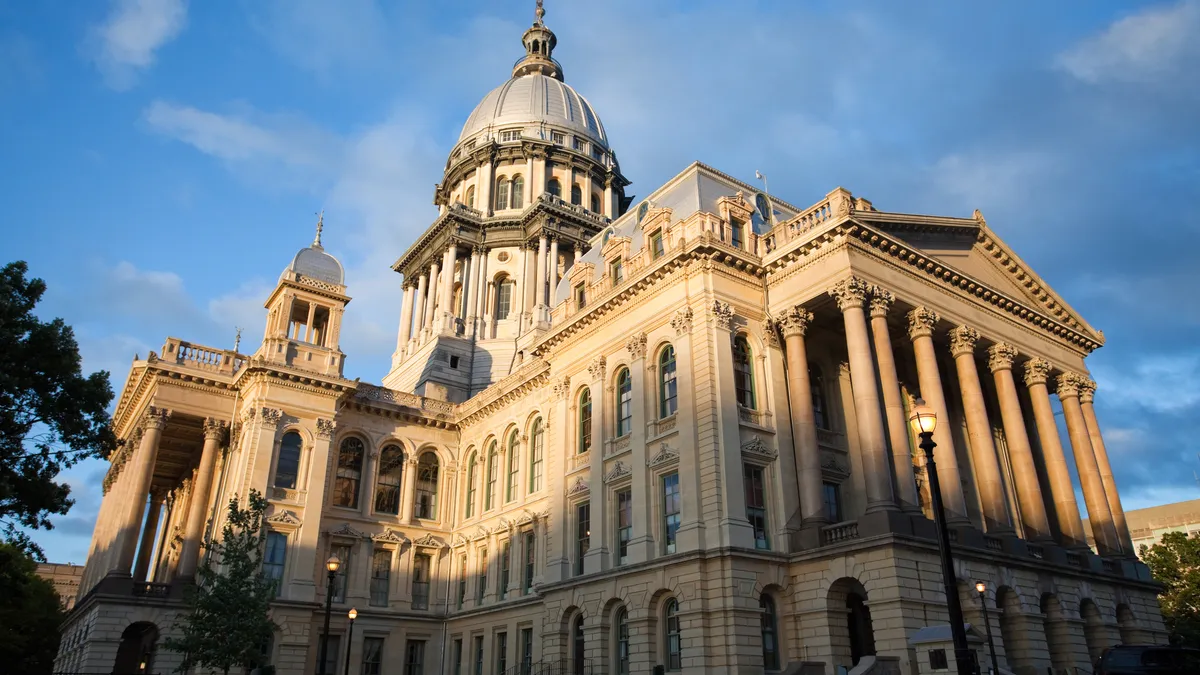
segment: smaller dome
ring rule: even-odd
[[[344,270],[340,262],[333,256],[325,252],[321,243],[321,236],[323,228],[323,211],[316,226],[316,236],[312,245],[298,251],[290,265],[281,274],[280,281],[294,274],[300,275],[340,286],[344,286]]]

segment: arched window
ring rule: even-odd
[[[615,652],[614,657],[617,675],[629,675],[630,669],[629,631],[627,611],[622,607],[617,612],[614,618],[614,632]]]
[[[496,182],[495,210],[503,210],[508,208],[509,181],[504,177],[499,177]]]
[[[498,458],[497,443],[493,440],[489,448],[487,460],[487,482],[485,492],[485,503],[484,510],[490,510],[494,505],[494,500],[498,469],[497,464]]]
[[[672,345],[668,345],[660,351],[659,362],[659,418],[665,418],[675,414],[677,410],[677,389],[675,353]]]
[[[466,191],[466,195],[465,200],[467,206],[474,209],[475,203],[475,186],[469,186]]]
[[[580,454],[590,451],[592,440],[592,405],[590,389],[584,388],[581,393],[579,398],[578,423],[578,430],[579,434],[577,446],[577,453]]]
[[[333,493],[333,505],[351,508],[358,508],[359,490],[361,479],[363,460],[365,450],[362,441],[355,437],[351,437],[344,440],[341,444],[336,469]]]
[[[541,489],[543,467],[544,445],[544,427],[540,418],[534,421],[530,453],[529,483],[528,488],[530,495]]]
[[[496,320],[504,320],[508,318],[511,308],[514,284],[505,277],[501,277],[496,283],[495,316]]]
[[[417,518],[426,519],[435,519],[437,515],[437,501],[439,462],[435,452],[425,452],[420,456],[416,470],[414,509],[414,514]]]
[[[571,203],[575,205],[582,205],[582,192],[581,187],[577,184],[573,184],[571,190]]]
[[[777,637],[777,619],[774,601],[768,594],[764,593],[760,598],[761,620],[761,628],[763,644],[763,653],[764,669],[769,670],[779,670],[780,658]]]
[[[506,473],[506,483],[505,502],[511,502],[516,498],[517,488],[517,482],[519,467],[519,442],[518,431],[514,429],[509,437],[507,448],[508,459]]]
[[[756,405],[752,367],[752,352],[746,339],[743,335],[739,335],[734,338],[733,347],[734,379],[737,403],[741,406],[748,409],[756,409]]]
[[[667,671],[680,671],[682,667],[681,662],[681,637],[680,620],[678,614],[678,602],[672,598],[667,601],[664,611],[664,660]]]
[[[520,175],[516,175],[511,179],[510,196],[510,207],[514,209],[523,208],[524,177]]]
[[[585,647],[586,645],[583,627],[583,619],[582,615],[578,615],[573,619],[572,630],[572,675],[584,675],[585,663]]]
[[[619,372],[617,377],[616,400],[617,419],[616,430],[616,436],[620,437],[630,433],[632,429],[632,391],[630,371],[625,367]]]
[[[400,499],[404,461],[404,455],[401,447],[394,445],[387,445],[380,454],[375,493],[374,510],[379,513],[399,514]]]
[[[825,389],[822,372],[819,367],[810,362],[808,365],[809,371],[810,389],[815,425],[819,429],[830,429],[829,411],[825,396]]]
[[[462,317],[463,313],[463,288],[462,283],[455,283],[453,290],[452,305],[452,311],[455,316]]]
[[[294,431],[285,433],[281,440],[279,454],[277,461],[273,486],[278,488],[295,489],[298,479],[299,466],[302,441],[300,434]]]
[[[467,471],[467,477],[465,518],[471,518],[474,513],[476,494],[476,486],[478,462],[476,453],[472,452],[469,457]]]
[[[552,178],[547,183],[546,191],[551,195],[558,198],[561,198],[561,185],[558,179]]]
[[[599,194],[593,193],[591,196],[590,204],[591,206],[591,211],[598,214],[602,212],[601,203],[601,198]]]

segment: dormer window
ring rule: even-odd
[[[500,142],[512,142],[519,141],[522,135],[522,131],[518,129],[519,130],[505,130],[500,133]]]
[[[663,256],[665,253],[662,231],[659,230],[650,235],[650,247],[652,259],[657,259]]]
[[[579,283],[574,286],[574,297],[577,309],[581,309],[585,307],[586,303],[586,287],[584,283]]]
[[[731,236],[731,244],[736,248],[742,248],[744,239],[744,222],[736,218],[730,218]]]
[[[609,276],[611,277],[613,286],[623,282],[623,263],[620,259],[612,261],[610,265],[609,272]]]
[[[585,154],[588,152],[589,144],[585,141],[577,137],[573,137],[572,148],[577,151]]]
[[[602,161],[603,157],[603,153],[601,149],[597,146],[593,145],[592,148],[592,154],[591,152],[593,158],[598,161]]]
[[[551,139],[554,144],[561,145],[566,145],[566,136],[564,133],[551,131]]]

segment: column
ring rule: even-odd
[[[526,155],[526,179],[522,197],[522,202],[525,207],[529,207],[532,203],[537,193],[535,189],[534,164],[534,155],[531,153]]]
[[[471,252],[469,275],[469,282],[464,302],[465,310],[464,309],[467,335],[471,337],[475,336],[478,327],[477,323],[481,314],[478,310],[479,293],[478,288],[481,279],[479,273],[481,254],[480,247],[474,247]]]
[[[403,297],[397,348],[397,352],[402,353],[405,346],[412,335],[412,320],[415,289],[412,285],[406,282],[403,288]]]
[[[479,325],[477,329],[477,334],[482,335],[481,339],[486,339],[488,336],[486,332],[490,322],[490,318],[488,314],[488,305],[491,294],[491,286],[487,277],[488,252],[487,248],[480,248],[479,261],[479,291],[477,301],[476,315],[479,321]]]
[[[454,271],[457,254],[457,245],[453,242],[448,245],[443,257],[442,268],[442,281],[438,299],[440,310],[437,315],[439,323],[439,330],[448,330],[453,328],[453,321],[449,318],[453,313],[453,299]]]
[[[224,436],[225,426],[223,421],[213,418],[206,418],[204,422],[204,444],[189,506],[184,530],[185,534],[178,571],[181,578],[190,579],[195,575],[205,526],[207,520],[213,474],[220,443]]]
[[[514,286],[514,297],[510,300],[515,303],[517,309],[518,333],[523,332],[524,326],[524,315],[529,308],[533,297],[533,287],[529,272],[530,268],[529,258],[531,253],[523,242],[521,246],[520,283]]]
[[[437,306],[441,299],[438,292],[438,287],[440,279],[439,272],[440,268],[438,262],[434,261],[430,266],[428,288],[428,296],[426,301],[423,325],[425,336],[437,330],[437,326],[434,322],[437,316]]]
[[[427,271],[418,277],[418,281],[413,309],[415,316],[415,321],[412,333],[412,338],[419,338],[425,325],[424,318],[425,313],[424,308],[426,301],[426,293],[429,279]]]
[[[120,574],[129,575],[133,565],[141,527],[146,507],[146,498],[149,493],[160,439],[170,414],[169,410],[150,406],[146,412],[143,424],[144,429],[139,447],[125,470],[129,473],[129,504],[120,528],[117,542],[118,554],[116,564],[111,571]]]
[[[1025,538],[1031,541],[1050,541],[1052,538],[1030,443],[1012,371],[1013,362],[1018,353],[1014,346],[1004,343],[998,343],[989,348],[989,368],[993,374],[998,397],[1004,432],[1010,458],[1019,505],[1019,510]]]
[[[648,493],[645,468],[647,463],[646,450],[646,411],[647,397],[656,402],[656,388],[652,382],[648,388],[645,379],[646,365],[647,337],[645,333],[639,333],[627,339],[626,346],[631,358],[630,369],[633,397],[630,446],[631,450],[630,459],[633,471],[631,490],[632,503],[632,535],[628,547],[628,563],[637,563],[651,559],[654,555],[654,540],[650,531],[650,513],[651,497]]]
[[[155,547],[158,532],[161,513],[163,509],[164,495],[161,490],[152,489],[149,500],[150,504],[139,547],[133,577],[135,581],[151,581],[148,575],[151,559],[151,555]]]
[[[805,337],[814,316],[799,304],[785,312],[779,320],[781,330],[785,341],[790,415],[800,495],[799,499],[803,527],[815,529],[827,522],[828,515],[824,511],[823,482],[820,451],[813,410]],[[812,539],[808,544],[819,545],[819,539]]]
[[[414,524],[413,508],[415,496],[415,480],[418,463],[418,459],[410,453],[405,453],[404,468],[402,476],[401,498],[401,523]]]
[[[702,487],[695,449],[697,429],[695,424],[681,423],[676,425],[679,432],[679,458],[678,471],[680,479],[680,525],[677,533],[676,552],[704,549],[706,525],[701,518],[701,507],[700,496]],[[695,380],[692,344],[693,311],[689,306],[674,315],[671,323],[676,335],[674,346],[676,354],[678,408],[677,421],[695,420]]]
[[[943,502],[948,522],[952,524],[970,524],[966,514],[965,501],[957,457],[949,429],[951,425],[945,400],[932,337],[933,328],[940,318],[934,311],[922,306],[908,312],[909,332],[916,359],[920,393],[925,402],[935,413],[940,421],[932,437],[936,444],[935,459],[940,480]]]
[[[1059,527],[1063,546],[1069,548],[1087,548],[1081,520],[1061,441],[1057,430],[1046,384],[1051,366],[1045,360],[1034,357],[1025,363],[1024,379],[1029,391],[1037,429]]]
[[[302,602],[314,602],[317,597],[317,589],[325,589],[326,579],[323,562],[328,554],[321,539],[321,518],[305,517],[297,533],[290,538],[288,555],[294,558],[294,564],[289,564],[287,572],[288,580],[285,593],[286,599]],[[327,458],[333,450],[332,439],[336,432],[336,425],[331,419],[318,418],[315,425],[316,437],[309,451],[312,457]],[[331,461],[313,461],[311,465],[307,484],[314,495],[316,486],[325,486]],[[319,563],[321,571],[315,579],[313,571]],[[244,433],[251,431],[249,426]],[[262,422],[252,422],[256,425]]]
[[[988,419],[984,397],[975,360],[975,347],[979,338],[979,332],[969,326],[958,326],[950,331],[951,351],[956,365],[967,426],[976,485],[981,500],[985,530],[989,533],[1009,532],[1012,528],[1006,503],[999,462],[994,444],[992,427]]]
[[[869,286],[861,279],[849,277],[838,283],[827,291],[836,301],[843,315],[855,409],[864,470],[867,498],[867,514],[897,509],[891,484],[892,469],[888,453],[887,438],[881,413],[882,409],[875,372],[875,367],[863,304],[869,291]]]
[[[547,261],[547,237],[543,232],[538,239],[538,245],[535,276],[535,296],[534,307],[537,308],[545,305]],[[535,321],[541,321],[540,314]]]
[[[1121,550],[1100,472],[1079,398],[1080,385],[1086,382],[1086,378],[1076,373],[1067,372],[1059,375],[1056,382],[1056,390],[1063,408],[1066,425],[1088,513],[1098,552],[1102,555],[1118,555]]]
[[[549,307],[553,307],[554,303],[555,292],[558,282],[558,237],[554,236],[550,241],[550,251],[548,263],[549,267],[548,272],[549,287],[547,291],[547,298],[545,302]]]
[[[1088,379],[1079,385],[1081,407],[1098,464],[1107,500],[1109,505],[1118,539],[1124,553],[1128,556],[1133,556],[1137,553],[1134,548],[1105,446],[1103,441],[1094,407],[1094,396],[1097,386],[1095,381]]]
[[[590,467],[589,482],[592,487],[589,494],[590,506],[590,529],[589,548],[584,561],[584,573],[591,574],[608,568],[609,559],[607,545],[608,516],[603,484],[604,458],[604,433],[607,425],[606,414],[612,398],[612,390],[606,387],[606,359],[599,355],[587,368],[591,379],[592,413],[592,442],[590,452]],[[573,522],[575,513],[571,512],[570,516]]]
[[[547,420],[553,419],[553,424],[548,424],[545,448],[563,448],[561,452],[547,451],[545,455],[546,481],[553,506],[553,519],[559,526],[553,533],[553,541],[547,536],[544,554],[546,562],[544,569],[540,565],[534,575],[542,577],[544,571],[546,579],[552,583],[568,578],[570,567],[570,513],[565,491],[567,464],[576,455],[577,449],[571,438],[570,411],[574,410],[572,384],[569,377],[564,376],[554,384],[555,399]],[[540,536],[546,535],[546,519],[537,519],[534,526],[542,525]]]
[[[494,159],[489,151],[489,155],[481,165],[478,172],[478,184],[476,208],[486,215],[491,215],[493,212],[492,195],[494,183],[494,168],[493,163]]]
[[[871,326],[879,377],[892,456],[892,466],[894,474],[894,489],[902,510],[914,514],[921,513],[914,475],[908,426],[888,327],[887,316],[894,302],[894,294],[874,285],[870,304]]]
[[[722,516],[720,523],[721,545],[751,549],[755,548],[755,536],[747,518],[743,482],[743,471],[741,451],[740,418],[735,392],[732,345],[733,331],[732,321],[734,312],[730,304],[717,300],[712,303],[710,311],[716,328],[714,332],[717,397],[717,430],[722,450],[719,467],[722,485],[727,487],[719,491]]]

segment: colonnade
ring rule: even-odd
[[[1098,551],[1103,555],[1134,555],[1133,548],[1093,406],[1096,384],[1083,374],[1056,368],[1040,357],[1031,357],[1019,364],[1017,347],[997,340],[986,351],[988,368],[992,375],[1012,472],[1020,523],[1028,541],[1053,540],[1046,504],[1053,504],[1060,544],[1069,549],[1088,547],[1050,399],[1050,383],[1060,400]],[[828,289],[843,317],[856,423],[862,451],[867,514],[883,511],[920,511],[910,452],[910,434],[887,319],[896,304],[892,292],[851,276]],[[964,324],[950,328],[948,345],[938,345],[933,336],[942,318],[931,309],[918,305],[905,314],[921,398],[943,421],[934,433],[935,453],[947,517],[952,526],[970,523],[943,380],[938,364],[938,349],[948,347],[956,370],[972,468],[984,529],[991,534],[1012,534],[1015,529],[977,362],[983,354],[980,330]],[[822,494],[821,456],[813,417],[805,340],[814,317],[802,304],[786,310],[778,321],[787,351],[788,387],[804,528],[827,525]],[[1031,406],[1036,440],[1048,484],[1040,484],[1035,451],[1013,372],[1018,364]]]

